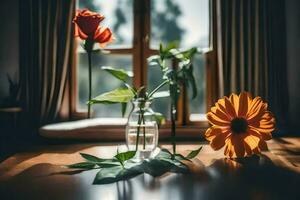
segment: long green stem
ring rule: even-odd
[[[153,96],[155,93],[156,92],[162,87],[170,81],[168,80],[166,80],[159,85],[151,92],[150,93],[148,96],[149,98]]]
[[[146,126],[143,126],[143,150],[145,150],[146,142],[146,134],[145,131],[146,133],[145,127]],[[142,113],[142,121],[143,125],[145,125],[144,113]]]
[[[173,102],[171,102],[171,133],[172,143],[173,153],[173,157],[176,153],[176,108]]]
[[[140,127],[141,119],[141,115],[139,115],[138,122],[137,132],[136,143],[136,152],[138,149],[139,138],[140,132]]]
[[[92,70],[91,51],[89,51],[87,52],[88,56],[88,63],[89,67],[88,71],[89,79],[89,83],[88,98],[88,99],[90,103],[92,96]],[[91,116],[91,105],[89,102],[88,106],[88,118],[92,117]]]

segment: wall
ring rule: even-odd
[[[291,124],[292,132],[300,136],[300,120],[299,122],[300,116],[300,0],[286,0],[286,22],[287,44],[287,68],[289,95],[289,115]],[[296,130],[299,130],[297,134]],[[277,29],[280,31],[280,28]]]
[[[18,21],[19,15],[18,0],[1,0],[0,5],[0,107],[3,99],[9,95],[9,86],[7,78],[7,73],[14,79],[18,80],[19,62],[19,25]]]

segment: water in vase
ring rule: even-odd
[[[127,125],[127,129],[126,131],[127,135],[126,140],[127,138],[127,143],[129,150],[136,150],[136,144],[138,143],[138,152],[140,159],[143,159],[148,158],[151,156],[151,152],[157,147],[158,139],[158,133],[157,124],[152,122],[147,122],[144,124],[139,125],[136,123],[132,122]],[[139,137],[138,141],[137,143],[137,137],[138,139]]]

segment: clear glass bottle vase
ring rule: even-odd
[[[136,154],[136,158],[139,160],[150,158],[158,143],[158,126],[154,116],[154,113],[150,106],[152,102],[143,98],[138,98],[132,101],[133,108],[128,118],[128,121],[126,127],[126,143],[129,150],[133,150],[137,151]]]

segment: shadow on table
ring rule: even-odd
[[[263,155],[261,156],[254,156],[247,158],[233,160],[229,159],[219,159],[214,161],[213,164],[207,167],[202,166],[197,169],[195,173],[186,175],[169,173],[157,178],[152,177],[147,174],[143,174],[129,180],[119,182],[105,185],[92,185],[93,179],[98,170],[93,170],[84,172],[68,170],[59,166],[44,163],[33,166],[14,177],[9,183],[4,185],[0,183],[0,191],[8,195],[15,197],[9,199],[24,199],[24,197],[30,197],[30,199],[60,199],[83,199],[87,200],[105,197],[112,199],[125,200],[134,199],[138,200],[157,199],[187,200],[206,199],[223,199],[227,200],[240,199],[263,199],[269,200],[286,199],[293,200],[300,199],[299,187],[300,183],[300,174],[285,168],[275,166],[269,158]]]

